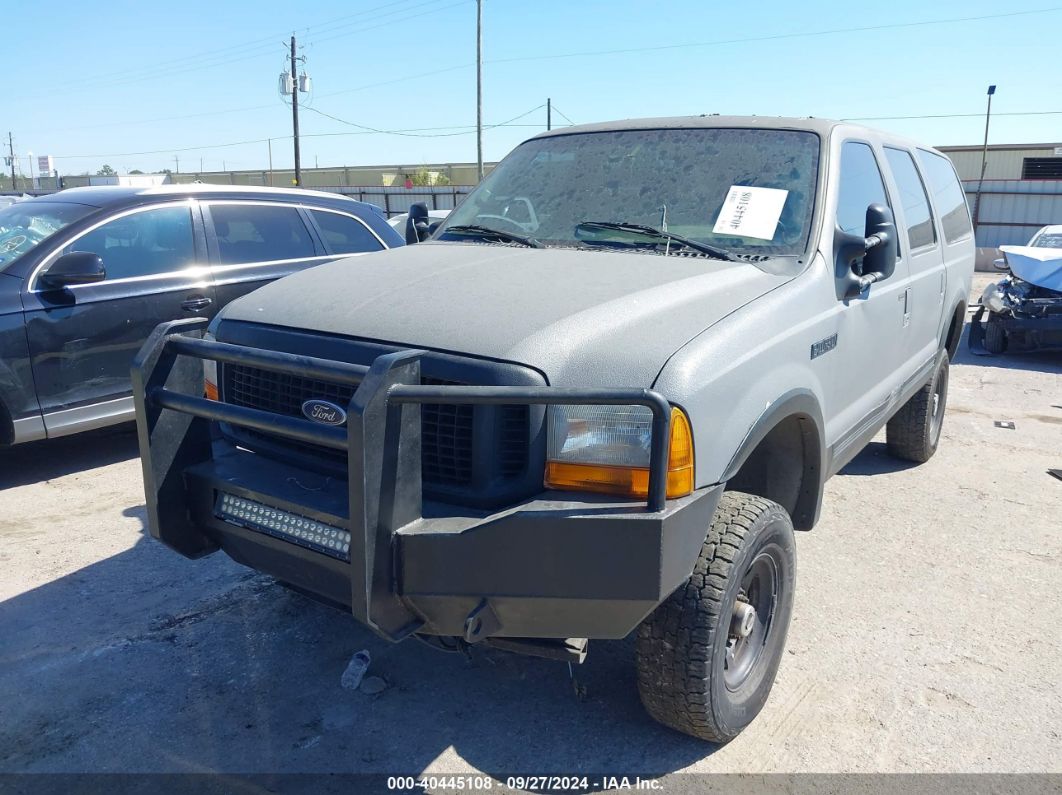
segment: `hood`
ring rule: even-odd
[[[1047,289],[1062,292],[1062,249],[1056,248],[1005,245],[1000,247],[1013,274],[1019,278],[1034,285]]]
[[[541,370],[554,386],[649,387],[668,358],[693,337],[743,305],[790,279],[790,275],[771,275],[750,264],[726,262],[699,257],[621,252],[532,249],[472,243],[426,243],[332,262],[286,277],[229,304],[223,311],[224,320],[254,322],[519,363]]]

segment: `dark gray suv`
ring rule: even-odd
[[[224,304],[272,280],[338,258],[403,245],[378,208],[336,195],[309,191],[193,184],[150,188],[102,187],[73,189],[21,202],[0,210],[0,445],[58,436],[133,419],[129,370],[134,354],[159,322],[194,317],[212,318]]]

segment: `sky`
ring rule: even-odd
[[[46,4],[5,2],[5,58],[11,79],[0,116],[0,132],[12,131],[17,155],[53,155],[60,174],[95,173],[104,163],[119,171],[177,169],[181,171],[266,168],[271,144],[274,168],[292,167],[291,113],[276,89],[293,32],[314,90],[300,96],[303,167],[475,162],[475,0],[285,0],[183,0],[179,3],[120,0],[54,0]],[[547,96],[553,100],[555,126],[625,118],[709,113],[808,116],[854,119],[934,145],[981,144],[987,87],[996,83],[989,143],[1062,142],[1062,72],[1057,55],[1062,8],[1044,0],[881,3],[763,0],[729,3],[691,0],[483,0],[484,158],[498,160],[518,143],[545,128]]]

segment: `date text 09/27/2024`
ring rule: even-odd
[[[528,775],[524,776],[508,776],[504,783],[506,788],[512,790],[528,790],[540,792],[585,791],[592,789],[629,790],[661,790],[664,784],[658,779],[644,779],[640,777],[614,776],[591,777],[584,776]],[[421,777],[405,776],[388,776],[387,789],[394,791],[436,791],[441,790],[464,791],[489,791],[498,783],[492,777],[483,775],[434,775]]]

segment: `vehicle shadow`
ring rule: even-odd
[[[392,646],[346,615],[296,594],[218,554],[188,562],[145,535],[125,551],[0,603],[0,702],[7,712],[0,726],[0,772],[117,772],[367,773],[413,775],[472,767],[502,781],[511,774],[593,774],[650,778],[681,769],[714,752],[715,747],[659,726],[645,714],[637,697],[632,640],[593,643],[587,663],[575,669],[586,698],[577,698],[566,664],[477,648],[469,655],[443,653],[411,639]],[[344,689],[339,681],[352,655],[365,648],[373,656],[368,675],[382,677],[387,688],[377,696]],[[143,505],[114,509],[143,520]]]
[[[139,453],[135,423],[119,425],[51,440],[44,440],[14,446],[0,452],[0,490],[8,488],[47,481],[88,469],[102,467],[137,457]]]
[[[910,461],[905,461],[890,455],[885,442],[871,442],[837,474],[842,475],[871,476],[903,471],[919,465]]]
[[[1022,352],[1005,352],[1001,354],[977,355],[971,352],[968,343],[970,324],[967,322],[952,364],[960,366],[974,366],[1062,374],[1062,351]]]

